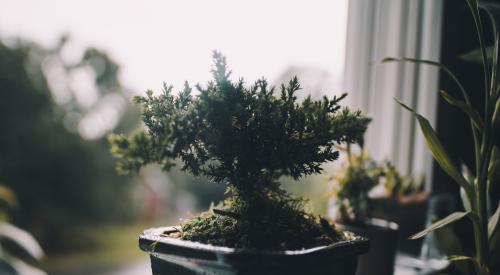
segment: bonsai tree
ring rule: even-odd
[[[113,154],[119,158],[118,170],[125,173],[136,172],[147,163],[158,163],[166,170],[170,169],[178,158],[182,164],[182,170],[207,178],[217,184],[226,184],[228,198],[213,209],[183,223],[180,230],[173,235],[183,239],[225,246],[273,249],[310,247],[319,244],[328,244],[345,238],[345,234],[341,234],[324,220],[304,212],[304,199],[294,198],[281,188],[278,180],[282,175],[297,178],[322,172],[321,164],[338,158],[339,154],[334,145],[357,142],[361,139],[369,121],[360,111],[353,112],[339,105],[346,95],[314,101],[309,97],[299,104],[295,95],[300,88],[297,78],[292,78],[287,85],[281,85],[276,96],[277,90],[262,79],[247,87],[242,79],[235,82],[231,81],[225,58],[219,52],[214,52],[213,80],[204,87],[197,85],[198,94],[193,95],[191,86],[187,82],[179,95],[173,95],[172,87],[165,85],[162,93],[156,96],[150,90],[145,97],[139,96],[134,99],[142,108],[142,118],[147,129],[130,137],[110,136]]]

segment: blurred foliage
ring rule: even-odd
[[[17,194],[20,206],[18,212],[14,214],[14,222],[32,231],[46,249],[53,250],[68,248],[75,237],[72,233],[83,224],[94,224],[126,221],[132,218],[134,212],[130,204],[130,179],[117,175],[114,171],[114,162],[109,153],[107,142],[102,138],[87,140],[82,138],[75,127],[81,120],[68,123],[68,116],[82,119],[91,114],[109,93],[113,93],[115,98],[125,96],[117,78],[118,66],[105,54],[95,49],[88,49],[78,64],[67,65],[61,57],[61,51],[67,39],[63,39],[60,45],[52,49],[45,49],[35,44],[19,40],[11,46],[0,44],[0,180]],[[94,105],[82,109],[68,87],[69,98],[62,103],[56,104],[54,86],[60,86],[67,81],[72,72],[83,66],[89,66],[95,78],[97,97]],[[137,125],[137,120],[131,118],[136,111],[128,103],[121,113],[120,121],[114,126],[122,129],[131,129]],[[57,68],[62,72],[51,86],[47,78],[47,71],[51,69],[47,64],[59,64]],[[95,65],[96,60],[100,60],[100,66]]]
[[[334,190],[334,195],[336,199],[336,203],[341,219],[345,222],[352,220],[361,221],[369,216],[368,212],[370,200],[369,193],[374,187],[378,185],[380,179],[383,173],[373,160],[369,159],[365,151],[359,155],[354,155],[350,153],[350,149],[348,149],[348,157],[349,163],[342,176],[339,176],[335,179],[336,183]]]
[[[137,248],[137,241],[138,233],[147,228],[156,227],[162,225],[157,223],[152,224],[148,223],[133,223],[135,224],[100,225],[96,226],[86,225],[79,228],[78,236],[85,236],[102,244],[97,250],[73,250],[63,253],[49,256],[41,263],[41,267],[50,274],[56,274],[60,275],[67,274],[107,274],[118,267],[124,267],[136,262],[140,259],[147,263],[147,256],[141,250]]]
[[[367,151],[362,149],[359,154],[352,153],[351,147],[349,145],[346,150],[348,155],[348,165],[342,172],[332,178],[335,183],[334,192],[335,202],[340,214],[340,219],[344,221],[361,221],[372,216],[370,212],[373,209],[371,191],[378,187],[382,187],[384,191],[383,197],[394,198],[424,191],[423,190],[423,177],[413,177],[401,175],[393,164],[388,161],[377,162],[370,157]]]
[[[9,188],[0,184],[0,274],[11,275],[42,275],[46,273],[29,264],[39,262],[44,256],[44,252],[38,243],[29,232],[26,231],[11,224],[9,220],[9,215],[12,210],[18,206],[17,202],[17,198],[13,191]]]

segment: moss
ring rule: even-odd
[[[181,239],[222,246],[242,248],[248,248],[278,250],[293,250],[331,244],[346,239],[345,235],[333,225],[321,217],[304,211],[304,200],[294,198],[283,192],[279,194],[273,193],[266,202],[259,203],[259,210],[254,212],[244,207],[237,196],[233,196],[214,208],[182,223],[182,232],[178,235]]]

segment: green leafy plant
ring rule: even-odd
[[[349,145],[347,149],[348,160],[347,165],[342,172],[332,177],[335,183],[333,195],[335,199],[336,206],[339,210],[340,218],[343,222],[362,222],[367,218],[371,217],[371,211],[373,208],[373,200],[370,196],[370,192],[377,187],[383,187],[385,197],[394,198],[422,191],[422,180],[408,176],[402,176],[393,164],[388,161],[377,162],[370,157],[367,151],[361,148],[361,153],[353,153]]]
[[[229,246],[267,248],[300,248],[338,240],[343,237],[324,220],[303,211],[304,200],[292,197],[280,187],[278,180],[281,176],[290,176],[295,179],[322,171],[321,163],[338,159],[339,152],[334,149],[335,145],[360,141],[369,121],[360,111],[353,112],[340,106],[340,102],[346,95],[314,101],[309,96],[299,104],[295,95],[300,88],[297,78],[291,79],[288,85],[280,85],[278,96],[275,88],[269,86],[266,80],[262,79],[247,87],[242,79],[235,82],[231,81],[224,57],[215,51],[214,58],[213,80],[204,87],[197,85],[198,94],[193,96],[191,87],[186,83],[183,90],[176,96],[172,94],[172,87],[166,85],[159,96],[148,90],[146,97],[136,97],[134,101],[142,106],[142,117],[147,130],[128,137],[111,135],[112,151],[120,160],[117,168],[122,172],[135,172],[148,163],[158,163],[167,171],[174,165],[174,159],[181,159],[182,169],[195,175],[204,176],[214,182],[227,184],[229,198],[212,210],[185,222],[179,235],[184,239]]]
[[[378,184],[382,175],[381,169],[377,166],[375,162],[369,158],[367,152],[363,151],[358,155],[352,154],[350,148],[348,148],[348,164],[342,176],[334,178],[336,185],[334,189],[334,195],[340,216],[340,219],[344,222],[357,221],[361,222],[369,216],[370,202],[369,192]]]
[[[393,198],[397,198],[420,193],[424,192],[424,185],[425,175],[417,175],[413,176],[407,175],[402,175],[394,165],[389,161],[384,161],[379,165],[383,172],[383,185],[387,196]]]
[[[476,274],[492,274],[499,271],[500,247],[500,225],[498,221],[500,213],[500,205],[494,212],[490,208],[491,204],[489,193],[494,183],[499,164],[498,153],[498,146],[500,127],[500,84],[498,80],[499,32],[490,4],[475,0],[466,0],[474,20],[480,46],[481,61],[484,73],[484,109],[475,108],[471,103],[467,92],[457,77],[444,65],[434,61],[405,58],[385,58],[382,62],[397,61],[414,62],[438,67],[454,80],[463,96],[463,101],[453,97],[443,90],[439,94],[450,104],[460,109],[469,117],[473,141],[475,166],[473,172],[462,173],[445,150],[427,119],[400,101],[398,103],[413,114],[417,119],[428,146],[434,158],[444,171],[460,186],[462,194],[465,211],[453,213],[443,219],[438,221],[423,231],[412,236],[413,239],[419,238],[434,230],[441,228],[465,217],[469,218],[473,224],[473,228],[475,252],[473,256],[461,255],[449,255],[451,261],[468,261],[473,263]],[[493,22],[493,30],[494,46],[490,50],[486,47],[480,8],[484,9]]]

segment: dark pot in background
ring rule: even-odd
[[[237,249],[204,244],[167,237],[163,232],[172,231],[173,227],[148,229],[139,237],[139,247],[150,255],[152,271],[153,275],[169,275],[216,274],[220,275],[231,274],[318,274],[355,275],[359,255],[368,251],[370,244],[367,239],[360,237],[354,240],[336,243],[328,246],[324,246],[301,250],[287,251],[270,251]]]
[[[399,227],[398,250],[415,256],[419,256],[423,240],[423,238],[418,240],[409,240],[408,237],[423,230],[426,226],[428,207],[428,194],[424,192],[393,198],[373,199],[371,202],[372,208],[370,213],[371,217],[387,220],[396,223]]]
[[[370,251],[367,253],[359,257],[358,266],[356,275],[392,275],[394,272],[395,261],[398,239],[398,225],[392,222],[384,220],[372,218],[360,222],[338,225],[344,230],[349,231],[366,238],[370,239]]]

